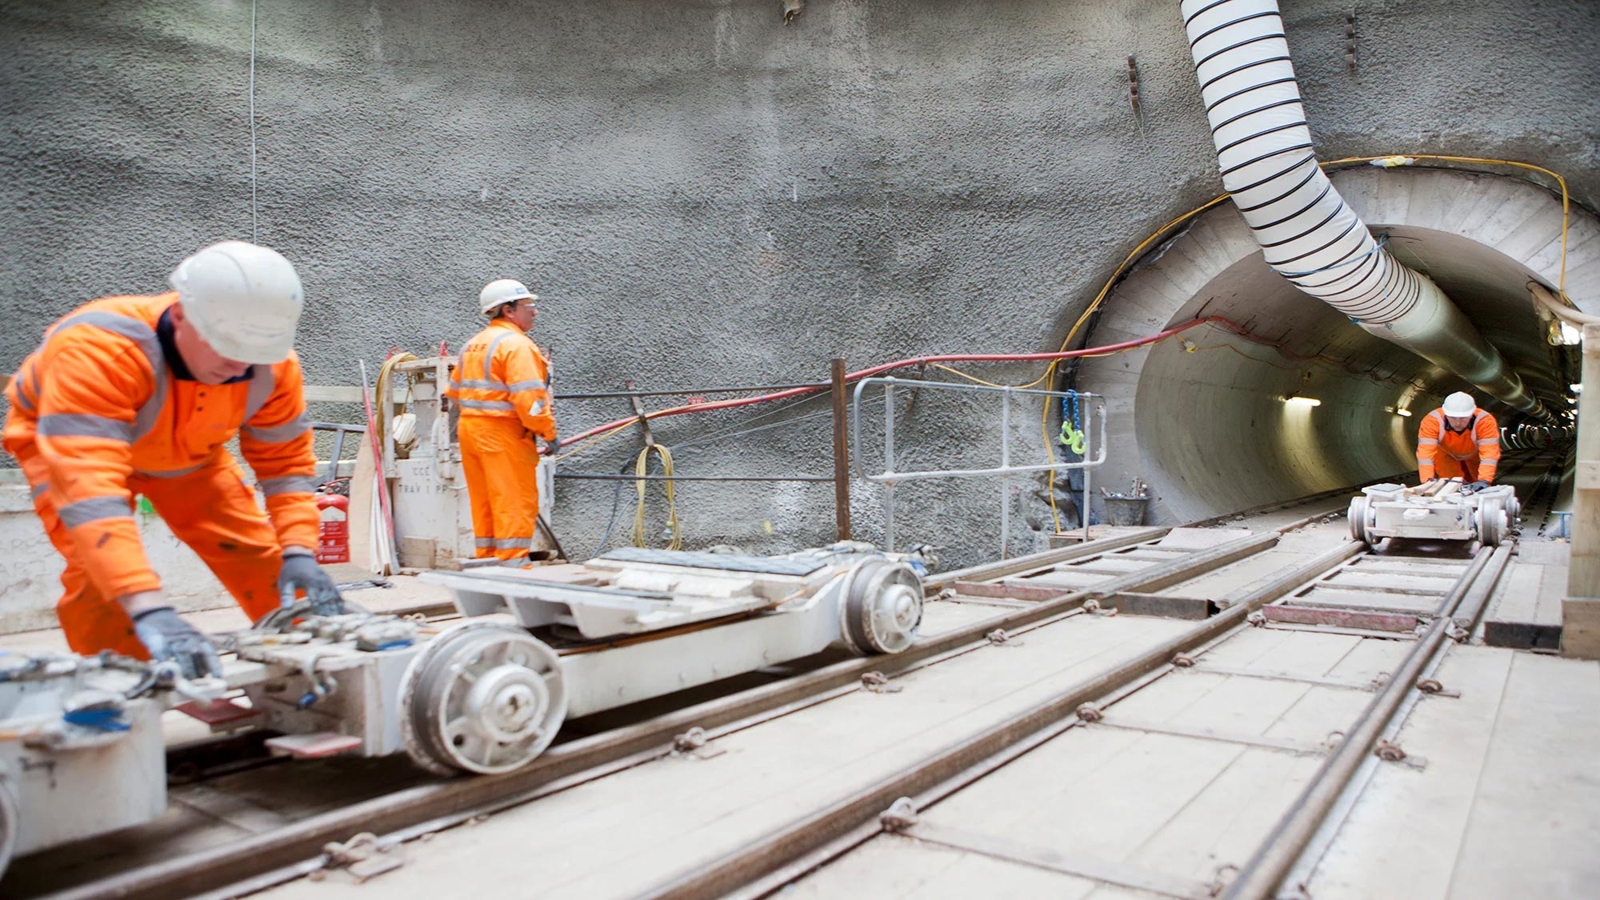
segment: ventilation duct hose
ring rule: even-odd
[[[1397,261],[1335,189],[1316,157],[1276,0],[1182,0],[1181,9],[1225,187],[1262,248],[1268,266],[1304,292],[1328,303],[1368,332],[1399,345],[1448,370],[1515,409],[1540,416],[1544,410],[1496,350],[1430,279]]]

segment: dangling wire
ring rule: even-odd
[[[651,443],[640,452],[635,464],[637,503],[632,539],[635,547],[645,547],[646,481],[643,476],[647,474],[649,457],[653,450],[661,459],[668,510],[667,526],[671,535],[667,548],[678,551],[682,546],[682,536],[675,505],[674,483],[671,479],[674,473],[671,453],[666,447]]]
[[[254,103],[255,87],[256,29],[256,1],[252,0],[251,7],[251,33],[249,79],[249,118],[251,141],[250,151],[251,155],[251,203],[252,225],[252,243],[258,243],[257,188],[257,153],[256,120]]]

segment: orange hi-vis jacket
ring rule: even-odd
[[[556,427],[548,390],[548,362],[534,341],[512,323],[497,318],[463,347],[447,396],[455,400],[463,418],[476,417],[501,418],[520,423],[521,427],[539,437],[549,440],[556,438]]]
[[[496,320],[465,344],[448,393],[460,407],[458,434],[462,455],[462,468],[471,507],[477,557],[509,561],[526,560],[535,538],[539,505],[537,474],[539,454],[533,435],[553,440],[557,433],[548,387],[548,363],[539,347],[510,321]]]
[[[1463,432],[1450,431],[1443,408],[1434,410],[1425,416],[1419,429],[1417,457],[1420,479],[1425,482],[1433,478],[1462,478],[1468,482],[1480,481],[1494,483],[1501,454],[1498,423],[1493,416],[1480,408],[1474,410],[1471,422]]]
[[[277,607],[275,579],[278,550],[291,546],[316,549],[319,534],[313,437],[306,417],[301,367],[295,355],[278,364],[253,366],[245,379],[218,386],[175,377],[157,334],[162,313],[178,302],[176,292],[155,296],[110,297],[88,303],[51,326],[40,347],[23,362],[6,390],[11,407],[4,426],[4,447],[19,460],[52,539],[69,560],[62,620],[69,603],[90,597],[101,606],[126,594],[160,589],[160,580],[148,563],[133,514],[133,494],[146,494],[176,533],[201,555],[253,617]],[[223,446],[236,436],[265,496],[266,518],[243,485],[237,463]],[[94,614],[127,622],[118,608]],[[106,620],[105,626],[120,635],[121,625]]]

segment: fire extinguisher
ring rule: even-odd
[[[332,492],[318,495],[317,502],[320,518],[319,543],[316,556],[317,563],[348,563],[350,559],[349,546],[348,515],[349,498]]]

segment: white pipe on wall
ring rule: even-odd
[[[1430,279],[1400,263],[1376,240],[1360,217],[1347,205],[1317,162],[1276,0],[1183,0],[1181,8],[1225,186],[1263,249],[1268,265],[1303,291],[1333,306],[1367,331],[1399,345],[1448,370],[1519,411],[1542,417],[1545,411],[1498,352]]]

